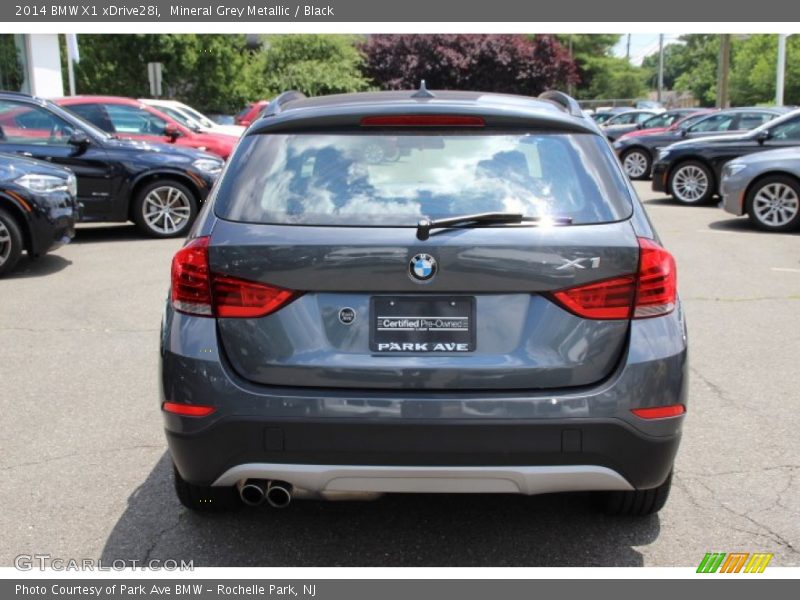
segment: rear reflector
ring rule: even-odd
[[[685,413],[687,408],[682,404],[655,407],[632,409],[632,413],[637,416],[644,419],[655,419],[673,417],[681,415]]]
[[[198,405],[192,405],[170,402],[164,402],[162,407],[164,411],[183,416],[203,417],[211,414],[216,411],[216,408],[212,406]]]
[[[209,237],[200,237],[192,240],[174,255],[172,266],[171,297],[173,307],[179,312],[200,316],[207,316],[243,318],[258,318],[272,313],[298,297],[301,293],[225,275],[217,275],[210,271],[208,260]]]
[[[638,238],[640,252],[638,273],[605,280],[554,292],[552,296],[560,305],[578,316],[589,319],[639,319],[665,315],[674,310],[677,296],[677,287],[675,261],[671,254],[651,239]]]
[[[392,115],[390,116],[377,116],[363,117],[360,122],[361,126],[370,127],[370,126],[377,127],[485,127],[484,119],[480,117],[457,115]]]

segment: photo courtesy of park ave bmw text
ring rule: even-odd
[[[800,349],[800,8],[773,0],[754,5],[675,0],[667,7],[628,0],[571,5],[344,0],[324,2],[50,0],[0,5],[0,567],[0,597],[39,598],[422,598],[549,594],[645,593],[657,600],[701,585],[753,595],[800,577],[800,429],[797,358]]]

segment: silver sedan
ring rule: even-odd
[[[761,230],[780,232],[800,229],[800,148],[794,147],[762,152],[731,160],[723,167],[720,187],[724,210],[738,216],[747,214],[751,221]]]

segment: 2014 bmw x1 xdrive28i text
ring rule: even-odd
[[[238,503],[286,505],[292,497],[393,492],[487,492],[532,494],[571,491],[600,491],[610,512],[645,515],[659,510],[666,500],[686,406],[686,335],[673,258],[661,245],[601,131],[567,95],[549,91],[538,99],[466,92],[420,91],[369,93],[304,99],[296,93],[277,98],[243,137],[185,245],[173,258],[171,291],[162,330],[162,408],[179,499],[190,508],[222,507]]]

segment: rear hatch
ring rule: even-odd
[[[290,133],[245,136],[221,184],[215,206],[218,218],[208,249],[212,273],[288,290],[265,317],[217,319],[222,348],[233,369],[243,378],[259,384],[308,387],[455,390],[500,390],[565,388],[596,383],[610,374],[625,350],[629,324],[627,317],[595,319],[578,316],[552,293],[637,272],[639,245],[629,221],[632,200],[606,143],[598,134],[483,130],[380,130],[376,132]],[[524,216],[525,222],[466,222],[422,232],[418,222],[486,212]]]

